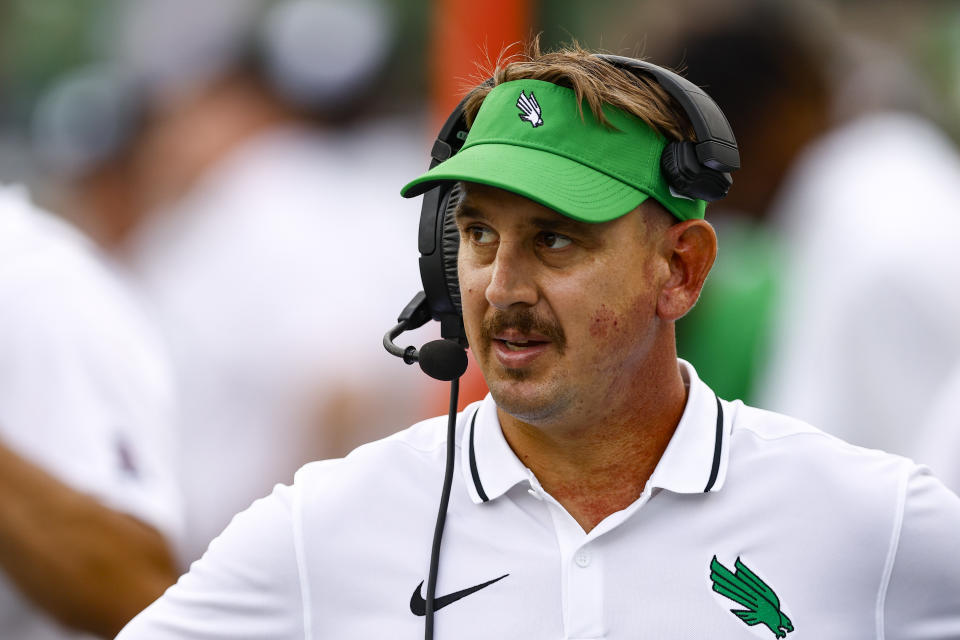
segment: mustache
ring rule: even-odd
[[[480,328],[481,336],[485,342],[493,340],[498,333],[508,329],[514,329],[526,334],[535,332],[542,335],[552,342],[561,354],[565,351],[566,339],[562,328],[557,324],[544,319],[529,309],[515,309],[517,310],[497,311],[491,317],[484,319]]]

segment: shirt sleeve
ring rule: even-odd
[[[292,523],[292,487],[278,485],[270,496],[257,501],[247,510],[237,515],[220,536],[213,541],[204,556],[193,564],[188,572],[160,598],[130,622],[116,640],[290,640],[304,638],[304,619],[298,565]]]
[[[879,612],[883,621],[884,637],[888,640],[944,640],[960,638],[960,498],[951,492],[924,467],[916,467],[908,479],[905,492],[899,538],[894,540],[892,563],[885,601]]]

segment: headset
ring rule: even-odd
[[[418,234],[419,262],[423,290],[417,293],[398,318],[398,324],[384,335],[383,343],[388,352],[403,359],[408,364],[418,362],[423,371],[437,379],[451,382],[445,475],[433,542],[426,594],[426,640],[432,640],[435,590],[441,540],[452,481],[456,416],[459,379],[467,368],[466,348],[468,344],[463,323],[457,264],[460,235],[454,214],[464,194],[458,182],[445,182],[424,193]],[[597,58],[634,75],[652,78],[676,101],[688,118],[694,130],[696,141],[670,141],[661,153],[660,168],[674,196],[713,202],[725,197],[732,183],[730,173],[740,168],[739,150],[730,125],[717,104],[697,86],[676,73],[648,62],[616,55],[596,54]],[[464,113],[465,97],[445,121],[431,149],[431,169],[462,149],[469,129]],[[432,319],[440,323],[441,339],[429,342],[418,350],[414,347],[401,348],[393,342],[402,333],[419,327]],[[480,86],[494,84],[492,77]]]

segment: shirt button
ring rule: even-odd
[[[575,556],[575,562],[578,566],[582,568],[586,568],[590,563],[591,559],[590,552],[585,549],[580,549]]]

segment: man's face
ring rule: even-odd
[[[495,188],[470,183],[456,218],[460,229],[459,276],[465,324],[469,341],[500,410],[532,424],[583,419],[601,419],[608,408],[627,397],[643,373],[662,325],[656,313],[659,288],[671,273],[661,245],[662,231],[671,224],[656,212],[639,209],[613,221],[596,224],[577,222],[523,197]]]

